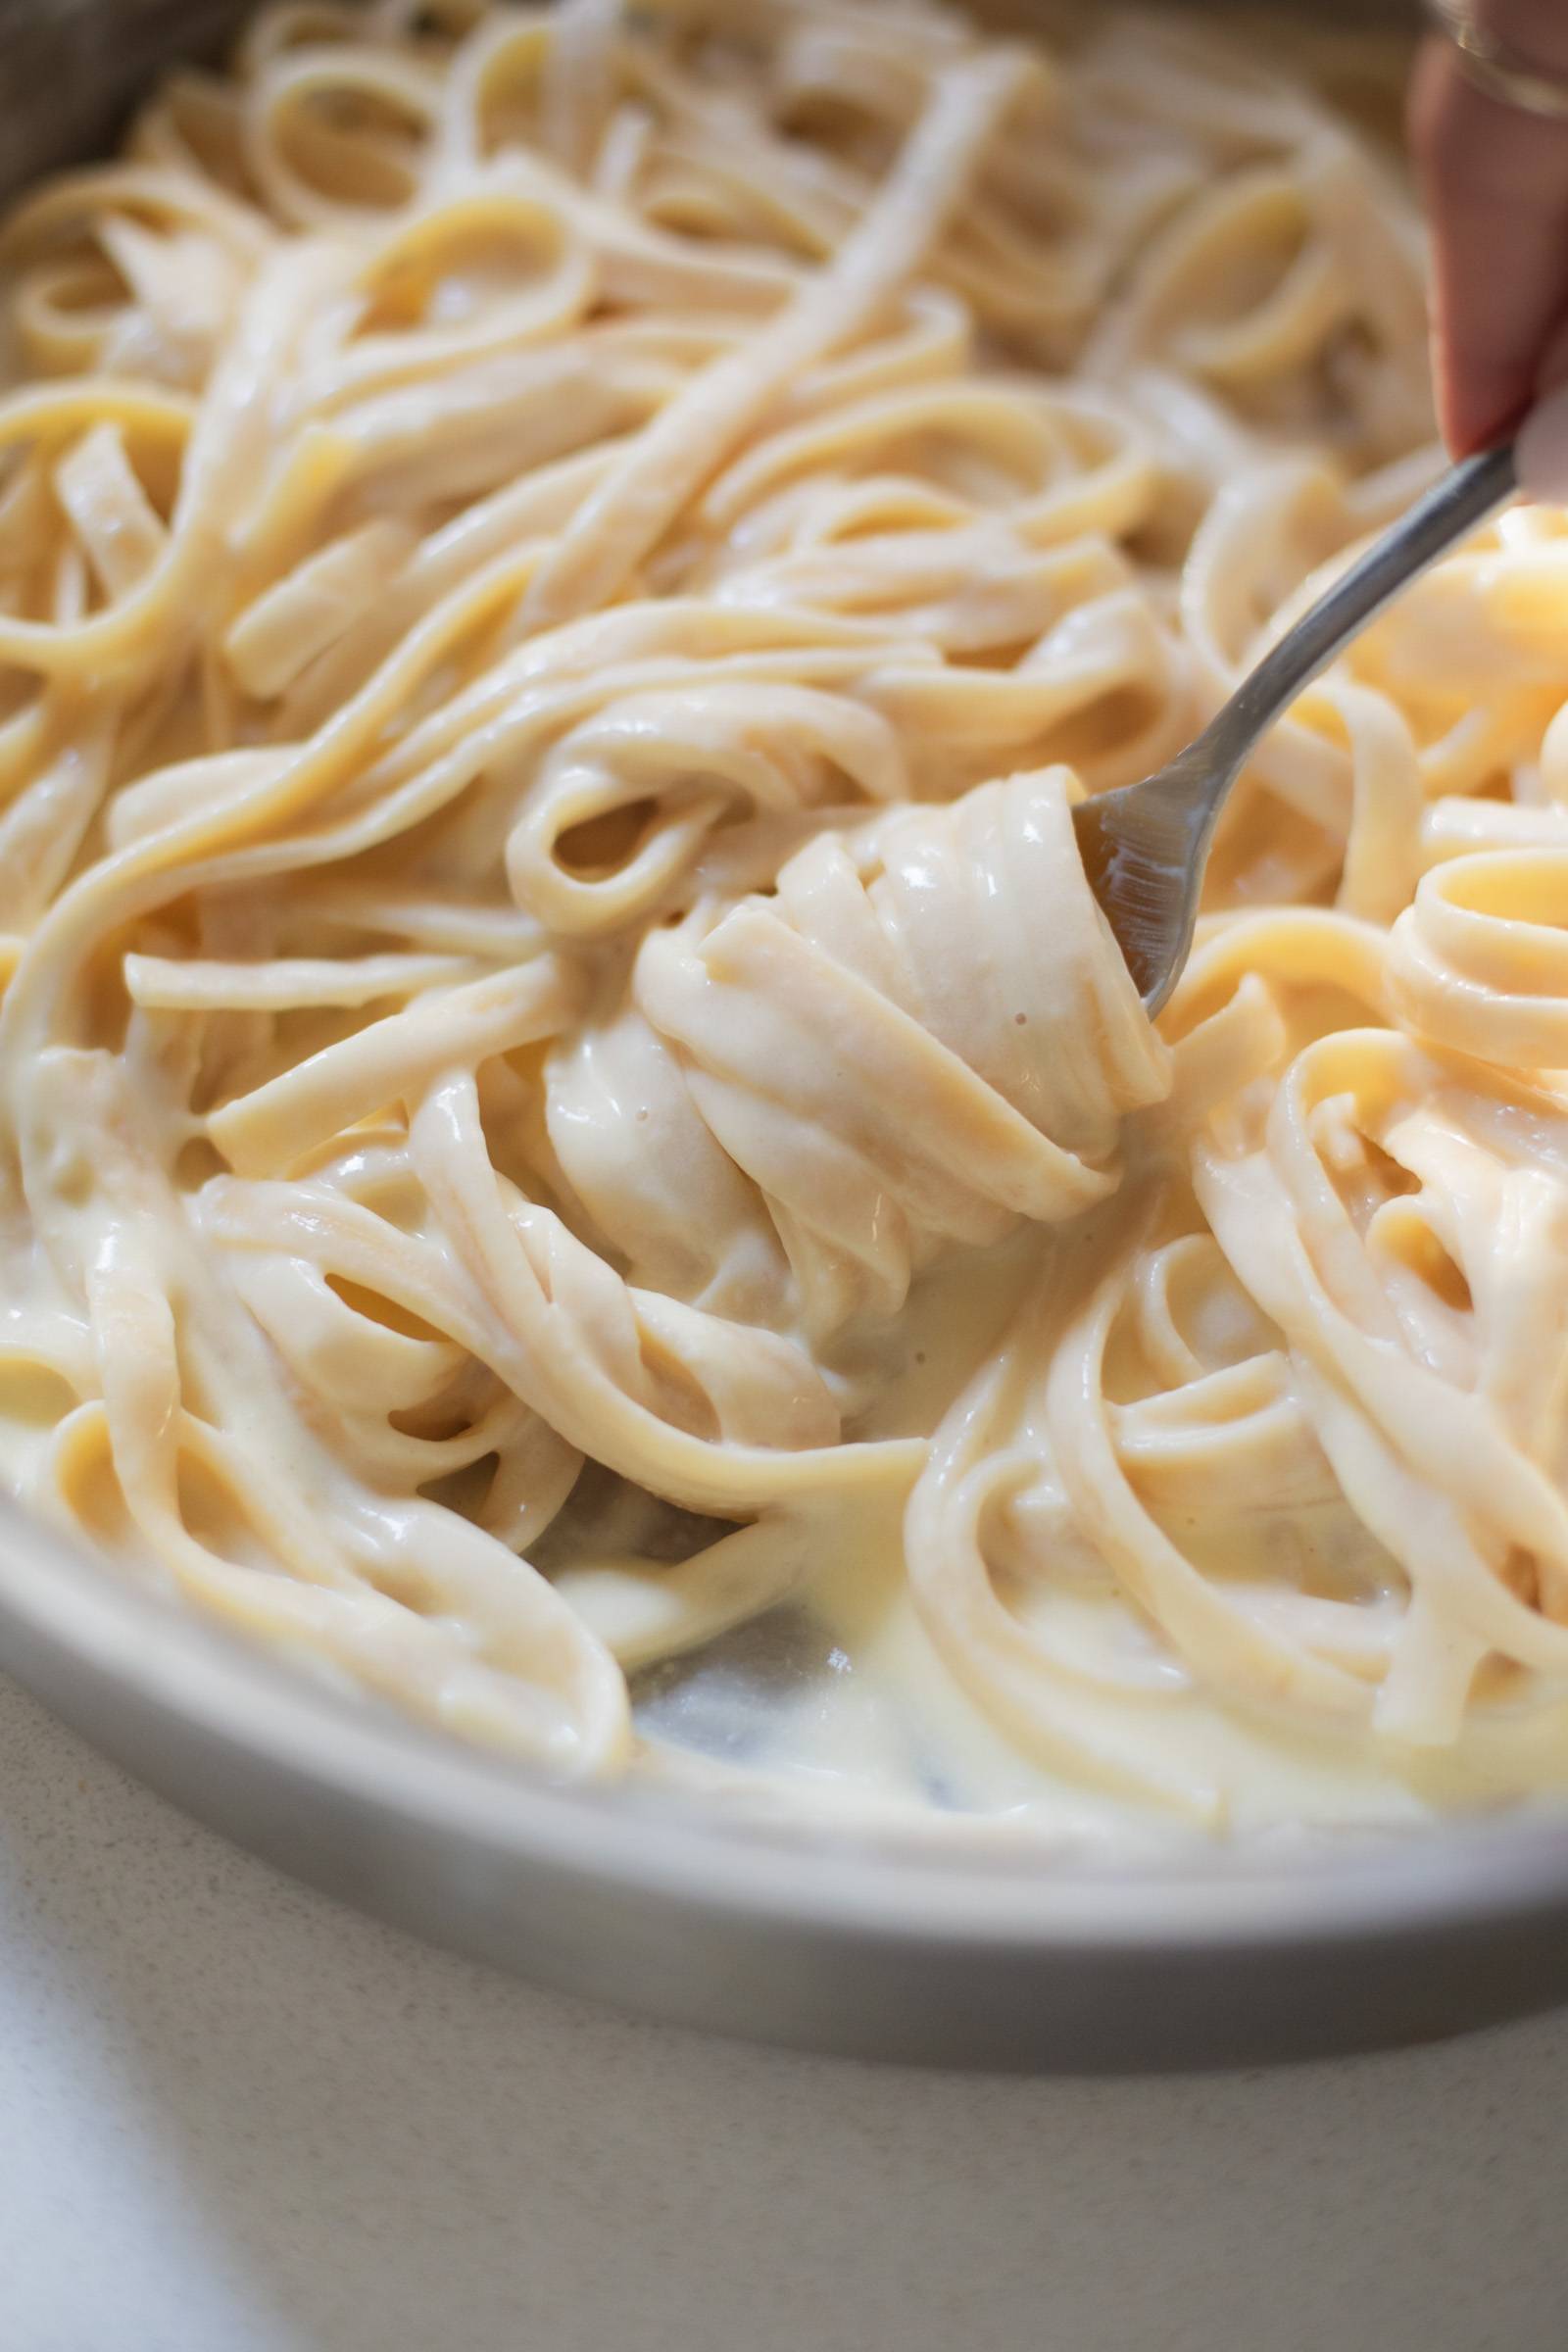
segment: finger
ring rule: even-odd
[[[1441,421],[1450,446],[1461,455],[1503,433],[1529,404],[1544,351],[1568,311],[1568,126],[1503,104],[1473,87],[1447,43],[1430,44],[1420,61],[1412,101],[1412,142],[1425,186],[1433,232],[1435,357]]]

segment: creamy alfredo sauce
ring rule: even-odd
[[[1150,771],[1191,734],[1296,604],[1432,472],[1417,230],[1369,130],[1389,88],[1364,44],[1273,64],[1152,21],[1097,15],[1058,54],[985,41],[959,17],[895,0],[571,0],[555,11],[388,3],[267,10],[226,76],[176,75],[136,123],[122,160],[46,185],[14,210],[1,245],[12,387],[0,403],[0,1422],[6,1485],[26,1506],[313,1670],[565,1774],[659,1772],[733,1792],[1001,1815],[1088,1839],[1413,1817],[1554,1785],[1568,1753],[1568,538],[1561,515],[1520,511],[1416,589],[1273,733],[1235,801],[1191,971],[1154,1034],[1081,878],[1071,800]]]

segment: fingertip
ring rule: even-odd
[[[1534,390],[1536,398],[1543,398],[1568,383],[1568,320],[1564,320],[1549,341],[1536,375]]]
[[[1560,387],[1538,402],[1523,422],[1517,436],[1515,448],[1517,480],[1526,498],[1560,507],[1568,498],[1568,393]]]
[[[1446,443],[1455,460],[1471,456],[1507,440],[1531,407],[1533,386],[1529,376],[1439,373],[1438,402],[1440,427]]]

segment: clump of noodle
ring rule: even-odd
[[[0,236],[17,382],[0,400],[0,1091],[4,1463],[18,1496],[251,1634],[465,1733],[582,1773],[619,1770],[632,1750],[625,1673],[737,1628],[891,1530],[928,1662],[1056,1783],[1213,1825],[1306,1750],[1455,1799],[1560,1772],[1568,1637],[1568,543],[1555,516],[1518,514],[1424,584],[1261,747],[1222,841],[1193,967],[1155,1037],[1076,864],[1074,797],[1144,773],[1189,736],[1287,614],[1431,469],[1417,236],[1393,173],[1311,94],[1189,32],[1114,17],[1061,57],[997,43],[920,0],[496,7],[268,9],[225,76],[178,75],[136,123],[123,158],[29,195]],[[585,1468],[725,1529],[676,1560],[566,1541]],[[931,1304],[969,1278],[993,1307],[967,1356]],[[895,1402],[935,1343],[923,1406]]]

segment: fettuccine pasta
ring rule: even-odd
[[[1155,1031],[1082,878],[1070,819],[1077,797],[1147,774],[1194,734],[1273,631],[1433,474],[1419,230],[1380,129],[1390,82],[1366,43],[1273,56],[1141,17],[1073,11],[1049,53],[915,0],[565,0],[556,9],[388,1],[267,8],[226,74],[178,74],[137,119],[122,156],[25,196],[0,231],[8,379],[0,424],[0,1466],[25,1507],[318,1675],[553,1770],[1007,1817],[1085,1838],[1406,1819],[1549,1788],[1568,1751],[1568,522],[1519,510],[1415,589],[1264,743],[1225,822],[1192,966]]]

